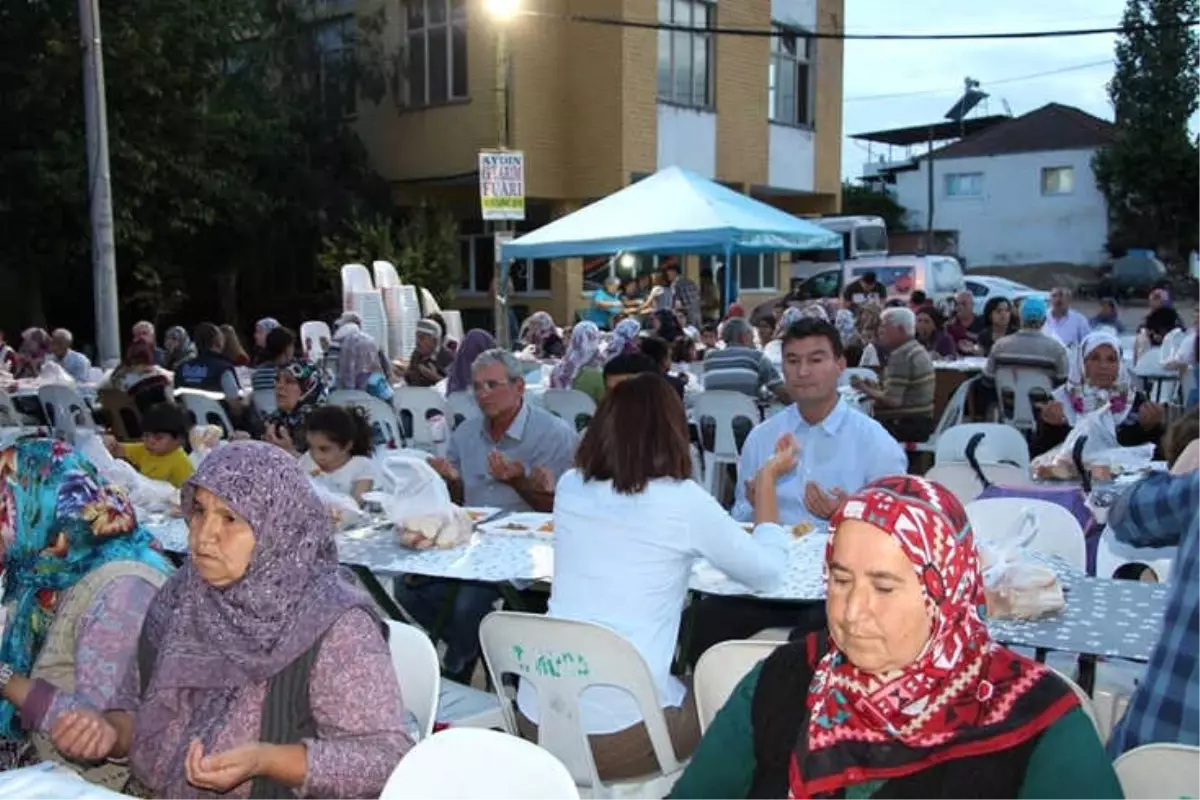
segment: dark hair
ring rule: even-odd
[[[877,275],[875,271],[871,270],[868,270],[863,272],[860,276],[860,280],[872,283],[877,281]]]
[[[611,480],[614,491],[624,494],[638,494],[645,490],[650,480],[658,478],[689,479],[692,474],[691,454],[684,407],[678,393],[661,375],[637,375],[608,391],[577,448],[575,463],[585,481]]]
[[[608,360],[604,367],[603,372],[604,377],[649,373],[658,374],[661,370],[656,363],[642,352],[621,353]]]
[[[945,322],[945,316],[933,304],[925,304],[918,307],[914,313],[914,317],[923,314],[929,316],[934,323],[936,330],[940,331],[944,328]]]
[[[339,446],[350,446],[351,455],[371,457],[373,450],[373,431],[367,414],[362,408],[355,406],[348,407],[326,404],[315,408],[306,418],[305,426],[308,433],[321,433]]]
[[[274,361],[284,354],[288,347],[295,344],[296,336],[290,329],[280,326],[269,331],[265,339],[264,348],[267,359]]]
[[[156,354],[154,348],[148,343],[139,341],[131,344],[126,350],[124,362],[124,366],[129,367],[137,365],[151,366],[155,364],[156,360]]]
[[[777,323],[775,316],[768,313],[763,315],[753,322],[754,327],[763,326],[767,326],[774,328]]]
[[[703,323],[701,329],[701,333],[708,333],[710,332],[716,334],[719,327],[718,323],[710,320]]]
[[[441,313],[437,312],[433,312],[426,314],[424,318],[436,322],[441,330],[443,337],[447,334],[447,327],[444,319]]]
[[[642,354],[649,358],[659,367],[669,362],[671,345],[661,337],[642,337],[639,342],[639,348]]]
[[[818,337],[824,337],[829,341],[834,358],[843,358],[844,350],[840,334],[833,324],[822,319],[807,317],[799,320],[788,327],[783,334],[781,344],[781,350],[785,350],[788,343],[792,341]]]
[[[1008,325],[1006,331],[1011,334],[1018,329],[1016,309],[1013,306],[1013,304],[1007,297],[997,296],[988,299],[983,310],[982,316],[985,321],[986,326],[991,326],[991,314],[1002,304],[1008,304],[1010,311],[1010,316]]]
[[[680,363],[689,363],[695,360],[696,352],[696,345],[694,341],[687,337],[681,337],[675,341],[672,347],[671,356],[672,361]]]
[[[217,325],[209,322],[201,322],[195,329],[193,336],[198,352],[202,355],[213,350],[216,344],[222,340],[222,334]]]
[[[913,290],[910,294],[909,301],[910,303],[919,307],[925,304],[928,298],[926,293],[922,290]]]
[[[1194,406],[1184,412],[1183,416],[1174,422],[1168,429],[1164,437],[1162,447],[1168,466],[1172,467],[1190,443],[1200,437],[1200,407]]]
[[[187,438],[188,430],[188,418],[186,412],[178,405],[168,402],[160,402],[150,406],[141,414],[141,431],[146,434],[162,434],[171,435],[182,443]]]

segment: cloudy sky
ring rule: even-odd
[[[991,96],[979,113],[1003,114],[1005,100],[1014,115],[1020,115],[1050,102],[1069,104],[1111,121],[1113,115],[1104,88],[1113,71],[1113,35],[1098,35],[1082,37],[1017,40],[888,42],[884,41],[847,41],[845,53],[843,175],[847,178],[858,177],[867,158],[866,144],[848,138],[850,134],[921,124],[941,119],[961,94],[964,76],[976,79]],[[1120,22],[1125,0],[1018,0],[974,4],[953,0],[845,0],[847,32],[855,33],[939,33],[1056,30],[1117,26]]]

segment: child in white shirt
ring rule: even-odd
[[[300,459],[300,466],[314,481],[332,491],[353,497],[361,505],[363,495],[372,490],[376,479],[375,467],[370,457],[373,450],[373,433],[367,416],[361,408],[324,405],[311,412],[306,420],[308,450]]]

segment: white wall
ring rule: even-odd
[[[1014,265],[1049,262],[1096,265],[1103,260],[1108,227],[1105,201],[1096,186],[1090,164],[1094,150],[1083,150],[1048,151],[934,161],[934,229],[959,231],[959,252],[969,267]],[[927,225],[927,161],[922,159],[916,171],[898,173],[894,189],[897,201],[908,210],[909,227],[923,230]],[[1041,168],[1073,166],[1075,187],[1070,195],[1046,196],[1041,195]],[[980,197],[946,197],[946,174],[983,172],[982,192]]]
[[[716,178],[716,115],[711,112],[661,104],[657,105],[657,170],[670,166],[678,166],[710,179]]]
[[[791,126],[771,123],[769,127],[768,182],[770,187],[811,192],[814,188],[815,157],[814,132],[810,130]]]

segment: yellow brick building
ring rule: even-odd
[[[388,95],[377,105],[358,99],[355,122],[377,170],[391,183],[397,204],[405,206],[427,197],[449,208],[461,222],[462,281],[454,304],[473,325],[489,324],[493,240],[479,213],[477,152],[498,145],[499,111],[506,95],[509,146],[525,153],[527,218],[517,231],[533,229],[660,168],[677,164],[797,214],[835,213],[840,209],[843,43],[804,37],[805,31],[842,31],[844,0],[520,0],[522,13],[502,24],[487,13],[485,0],[358,0],[356,13],[382,15],[382,52],[395,54]],[[515,264],[513,306],[523,310],[547,309],[562,324],[587,304],[584,269],[589,286],[609,268],[598,258]],[[784,260],[768,257],[735,264],[743,301],[773,294],[786,285]],[[720,35],[595,24],[569,19],[567,15],[702,27],[776,29],[777,37]],[[510,56],[509,81],[499,80],[496,53],[499,24],[506,26]],[[694,278],[699,269],[699,258],[683,261]]]

